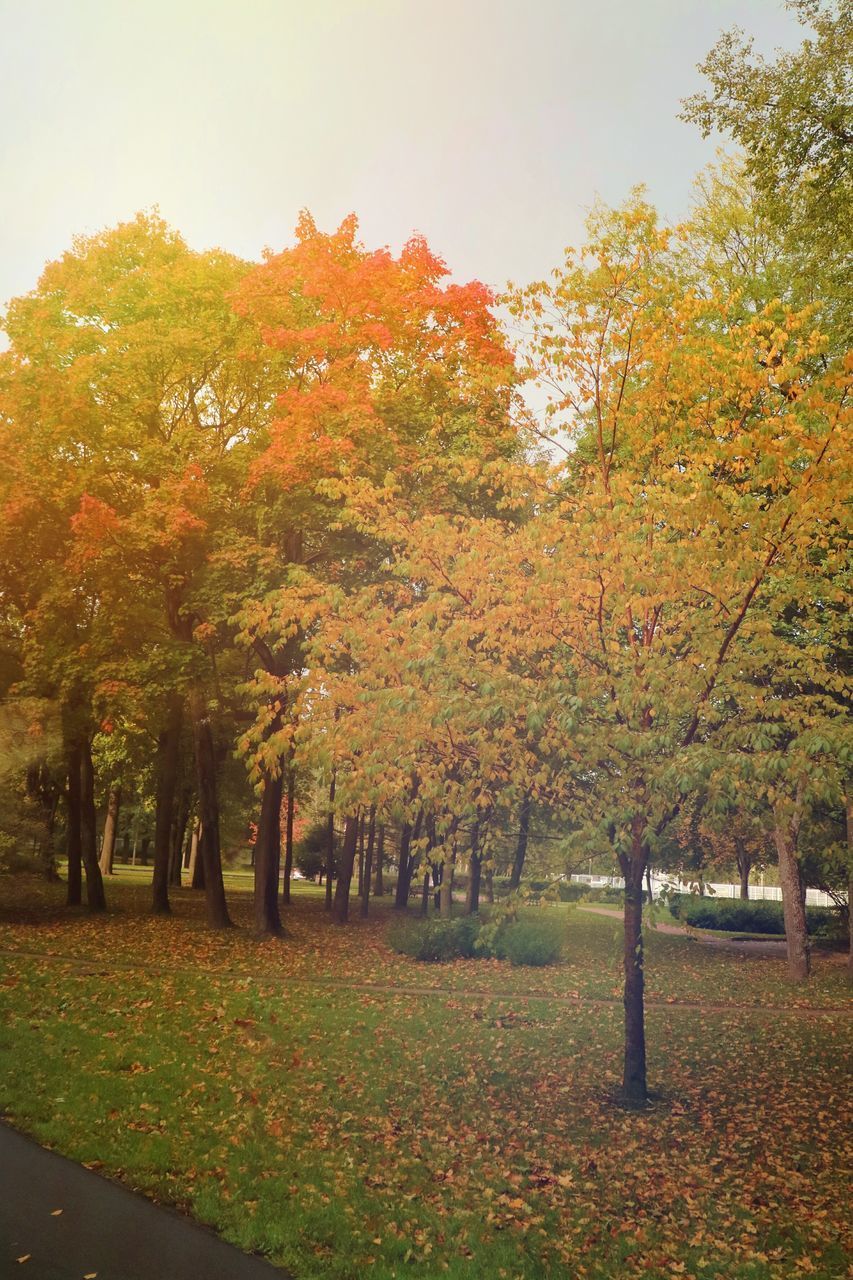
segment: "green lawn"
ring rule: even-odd
[[[218,936],[206,932],[197,895],[181,890],[171,920],[145,917],[146,888],[111,882],[114,911],[105,922],[61,910],[62,889],[16,880],[0,888],[0,1106],[13,1122],[45,1142],[209,1223],[243,1248],[262,1251],[301,1277],[587,1277],[692,1276],[697,1279],[844,1276],[846,1098],[850,1029],[843,965],[822,955],[808,989],[791,993],[780,961],[729,956],[685,938],[651,936],[648,949],[650,1076],[661,1096],[649,1113],[626,1113],[612,1101],[620,1070],[621,1020],[617,921],[566,908],[566,963],[551,970],[527,970],[490,960],[427,967],[390,953],[383,940],[387,907],[373,921],[343,931],[327,923],[317,893],[307,888],[287,915],[288,937],[259,943],[246,928]],[[248,924],[250,901],[233,891],[234,916]]]

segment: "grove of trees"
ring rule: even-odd
[[[164,914],[187,859],[214,929],[230,925],[222,858],[252,830],[256,928],[280,933],[302,815],[313,818],[312,869],[322,869],[332,919],[347,923],[356,874],[362,913],[393,862],[395,903],[405,908],[417,879],[449,915],[455,870],[466,868],[470,912],[499,864],[519,889],[530,839],[554,840],[549,872],[595,858],[624,876],[625,1098],[646,1098],[641,890],[650,866],[683,870],[702,847],[737,864],[746,891],[752,862],[778,861],[792,980],[809,977],[804,882],[842,889],[850,873],[849,589],[850,413],[851,5],[794,4],[808,30],[800,53],[763,63],[738,35],[724,35],[704,64],[710,88],[684,105],[687,119],[728,133],[740,147],[700,176],[690,217],[666,227],[640,190],[618,209],[595,207],[585,243],[567,251],[548,279],[494,297],[481,283],[458,284],[420,236],[396,254],[362,245],[354,216],[328,234],[303,213],[293,245],[252,264],[221,251],[196,252],[154,212],[75,242],[6,313],[0,368],[0,654],[5,844],[67,857],[67,904],[105,910],[123,807],[150,814],[152,911]]]

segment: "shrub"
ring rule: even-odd
[[[446,961],[473,956],[480,923],[476,917],[461,917],[452,920],[430,919],[418,922],[402,921],[393,925],[389,931],[389,942],[393,949],[414,959],[427,962]]]
[[[541,967],[557,963],[562,950],[563,928],[557,921],[544,919],[522,919],[504,929],[496,938],[500,951],[513,965],[525,965]],[[499,954],[496,946],[494,954]]]
[[[773,901],[720,899],[712,897],[688,894],[674,894],[667,900],[671,914],[692,927],[750,933],[760,933],[780,936],[784,934],[784,921],[782,903]],[[805,910],[809,933],[830,932],[837,921],[837,914],[833,909],[809,907]]]

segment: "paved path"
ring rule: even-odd
[[[288,1280],[287,1273],[260,1259],[241,1253],[206,1229],[39,1145],[5,1125],[0,1123],[0,1277],[4,1280],[84,1280],[85,1276],[103,1280]]]

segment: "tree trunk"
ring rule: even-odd
[[[796,854],[797,824],[777,814],[774,826],[774,838],[777,850],[787,948],[789,978],[796,983],[807,981],[810,971],[810,949],[805,912],[802,879]]]
[[[81,741],[80,829],[81,843],[81,855],[86,878],[87,905],[90,912],[106,911],[106,902],[103,881],[97,855],[97,823],[94,796],[94,772],[89,738],[86,734]]]
[[[639,836],[635,836],[631,856],[620,854],[619,859],[625,882],[623,929],[623,951],[624,991],[623,996],[625,1041],[622,1091],[625,1101],[631,1105],[644,1105],[648,1100],[647,1085],[644,1016],[644,978],[642,924],[642,885],[648,851]]]
[[[847,863],[848,867],[847,886],[847,930],[849,939],[847,957],[847,969],[848,977],[853,980],[853,796],[848,795],[844,810],[844,816],[847,821]]]
[[[107,809],[100,860],[101,875],[112,875],[121,797],[121,786],[117,785],[109,790]]]
[[[168,701],[166,723],[159,734],[155,767],[156,783],[155,831],[154,842],[154,866],[152,882],[152,913],[157,914],[168,914],[170,910],[168,893],[169,875],[178,774],[183,707],[179,696],[173,690]]]
[[[427,918],[429,906],[430,880],[430,869],[427,865],[424,875],[421,898],[420,915]]]
[[[487,903],[492,904],[494,903],[494,893],[493,870],[489,869],[484,874],[485,890]]]
[[[749,900],[749,880],[752,862],[745,841],[737,837],[735,841],[736,859],[739,876],[740,887],[739,896],[741,900]]]
[[[363,891],[364,863],[364,845],[365,837],[364,814],[362,813],[359,822],[359,827],[357,841],[357,898],[361,898]]]
[[[334,771],[331,778],[329,794],[329,808],[327,822],[326,857],[325,872],[326,880],[324,910],[332,911],[332,887],[335,865],[335,839],[334,804],[336,780]]]
[[[182,886],[182,874],[184,849],[187,829],[192,803],[192,792],[191,788],[184,786],[181,791],[177,806],[170,853],[169,884],[178,888]]]
[[[519,818],[519,832],[512,871],[510,878],[510,891],[516,891],[519,887],[527,850],[529,834],[529,827],[532,804],[531,793],[527,792],[522,801]]]
[[[466,901],[466,914],[476,914],[479,910],[479,905],[481,878],[481,859],[479,849],[479,824],[475,822],[472,831],[472,844],[469,859],[469,880]]]
[[[218,929],[230,927],[232,923],[228,913],[222,874],[219,821],[219,810],[215,752],[211,727],[202,695],[197,689],[190,695],[197,774],[199,811],[203,830],[200,853],[203,867],[208,922],[211,927]]]
[[[333,919],[337,924],[346,924],[348,919],[350,891],[357,849],[359,822],[358,814],[346,817],[344,837],[340,857],[334,898]]]
[[[82,901],[82,851],[81,828],[81,751],[79,738],[71,737],[66,740],[65,749],[67,769],[67,880],[66,906],[79,906]]]
[[[410,856],[409,852],[412,838],[412,824],[404,823],[401,829],[400,841],[398,855],[398,874],[394,907],[398,910],[403,910],[407,907],[410,883]]]
[[[266,775],[255,847],[254,900],[255,925],[258,933],[276,936],[281,933],[281,923],[278,907],[278,885],[280,865],[280,818],[284,780],[281,768],[276,776]]]
[[[361,916],[367,918],[369,909],[369,901],[376,830],[376,805],[370,807],[364,870],[361,897]]]
[[[197,870],[201,863],[199,856],[199,849],[201,834],[200,821],[196,818],[193,824],[190,848],[188,872],[189,883],[192,888],[199,888],[204,886],[196,883]]]
[[[378,829],[376,859],[376,867],[374,880],[373,893],[373,897],[383,897],[385,893],[383,875],[385,838],[385,828],[384,824],[380,824]]]
[[[285,855],[282,891],[282,904],[291,905],[291,886],[294,850],[295,781],[295,770],[292,763],[287,772],[287,779],[285,845]]]

